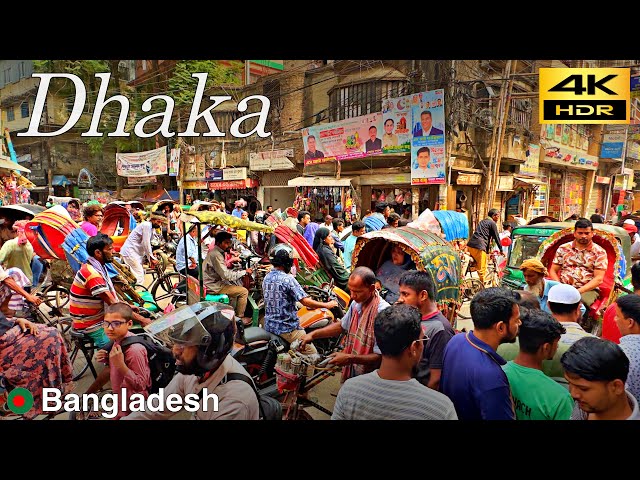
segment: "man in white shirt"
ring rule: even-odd
[[[143,265],[145,256],[148,258],[152,266],[155,265],[156,259],[152,252],[151,240],[153,236],[153,230],[167,223],[167,218],[161,215],[152,214],[147,221],[140,223],[128,236],[120,252],[121,257],[124,263],[129,266],[136,279],[136,283],[140,285],[144,285],[145,274]]]
[[[428,165],[429,167],[431,153],[430,148],[425,146],[418,149],[416,163],[417,161],[417,168],[414,168],[412,172],[412,177],[417,178],[429,178],[434,176],[434,172],[429,172]]]
[[[623,228],[629,233],[631,241],[631,257],[635,257],[640,255],[640,235],[637,233],[638,231],[634,221],[631,219],[626,219],[623,224]]]

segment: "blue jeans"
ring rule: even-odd
[[[41,274],[42,274],[44,267],[38,255],[34,255],[31,262],[31,267],[33,274],[33,279],[32,283],[34,288],[38,286]]]

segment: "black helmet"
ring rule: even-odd
[[[284,268],[285,273],[289,273],[293,264],[294,255],[292,247],[286,244],[281,243],[276,245],[271,251],[269,257],[271,264],[275,266],[279,266]]]
[[[153,324],[147,327],[148,331],[169,343],[187,346],[198,346],[198,351],[195,364],[192,368],[179,364],[176,371],[187,374],[194,374],[200,376],[210,371],[215,371],[223,362],[231,350],[236,333],[236,325],[234,315],[234,310],[231,306],[215,302],[199,302],[191,305],[186,305],[162,317],[156,323],[159,329],[154,329]]]

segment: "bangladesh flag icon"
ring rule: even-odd
[[[10,392],[8,396],[7,403],[9,408],[13,413],[21,415],[29,411],[32,407],[34,402],[32,394],[27,390],[23,388],[15,388]]]

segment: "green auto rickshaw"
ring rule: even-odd
[[[525,259],[538,258],[549,270],[558,246],[573,241],[574,222],[551,222],[531,225],[525,225],[514,228],[511,236],[512,242],[509,248],[507,264],[502,279],[502,286],[514,289],[523,289],[526,284],[520,266]],[[631,240],[628,232],[620,227],[604,224],[593,224],[595,234],[592,240],[606,250],[608,259],[608,266],[603,283],[600,286],[600,298],[591,306],[590,313],[594,319],[598,318],[607,306],[617,298],[616,285],[626,288],[630,288],[631,280]]]

